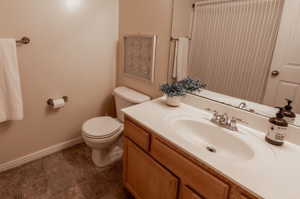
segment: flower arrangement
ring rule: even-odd
[[[201,83],[200,80],[194,80],[189,77],[185,79],[178,82],[182,87],[185,91],[186,92],[191,92],[198,91],[202,88],[205,88],[206,86],[206,84]]]
[[[185,95],[185,91],[183,87],[180,83],[176,82],[175,83],[167,84],[169,83],[165,84],[164,84],[160,86],[160,90],[168,96],[168,97],[183,96]]]
[[[168,96],[170,97],[179,96],[184,96],[187,92],[191,92],[198,91],[202,88],[205,88],[206,86],[207,85],[202,83],[198,80],[194,80],[188,77],[188,78],[182,80],[178,82],[176,82],[169,84],[164,84],[160,86],[160,90]]]
[[[186,95],[186,93],[195,92],[193,91],[198,91],[202,88],[205,88],[206,86],[207,85],[203,84],[198,80],[194,80],[188,77],[188,78],[185,79],[178,82],[174,82],[170,84],[164,84],[160,86],[160,90],[167,95],[167,104],[171,106],[179,106],[181,99],[181,97]]]

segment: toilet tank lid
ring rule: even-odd
[[[138,92],[132,89],[125,87],[117,87],[119,88],[115,88],[112,95],[120,97],[126,100],[131,103],[135,104],[139,104],[150,100],[151,98],[148,96]]]

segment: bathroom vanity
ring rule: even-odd
[[[200,199],[204,198],[221,199],[225,199],[230,198],[235,199],[254,199],[258,197],[245,190],[228,179],[186,153],[182,151],[175,145],[152,132],[145,129],[140,125],[127,118],[125,124],[125,138],[124,171],[124,182],[126,186],[133,194],[137,198],[176,199],[178,191],[181,199]]]
[[[287,142],[283,147],[274,147],[264,142],[264,133],[249,128],[242,125],[238,125],[239,132],[235,132],[216,126],[210,122],[211,113],[183,103],[179,108],[171,108],[165,105],[163,97],[156,100],[125,109],[124,112],[126,116],[124,132],[124,186],[138,199],[243,199],[258,199],[262,198],[275,199],[297,199],[300,193],[296,182],[300,179],[300,173],[296,170],[300,169],[299,146]]]

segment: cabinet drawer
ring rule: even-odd
[[[151,148],[151,152],[154,157],[178,176],[189,186],[197,192],[206,199],[227,199],[229,192],[229,185],[223,182],[217,178],[201,168],[189,160],[166,145],[156,138],[154,138]]]
[[[150,145],[150,134],[141,128],[137,126],[133,123],[128,120],[125,120],[125,122],[124,135],[127,137],[139,146],[146,151],[149,151]]]
[[[182,186],[181,191],[181,198],[179,199],[203,199],[202,197],[195,193],[189,188],[185,186]]]

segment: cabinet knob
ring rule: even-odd
[[[281,73],[277,70],[273,70],[275,71],[272,71],[271,75],[274,77],[276,77]]]

